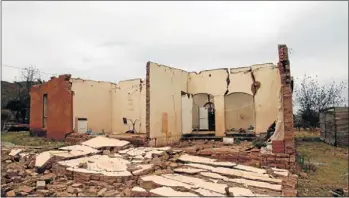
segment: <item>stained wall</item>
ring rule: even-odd
[[[270,63],[255,65],[247,67],[232,69],[224,69],[208,70],[197,73],[195,72],[189,72],[154,63],[150,63],[147,70],[148,96],[146,97],[148,114],[147,115],[147,131],[151,138],[157,138],[157,144],[167,144],[166,141],[179,139],[179,137],[175,137],[187,132],[180,131],[180,125],[189,125],[179,118],[180,114],[178,110],[181,104],[180,92],[185,92],[193,95],[193,103],[202,103],[207,101],[207,94],[212,95],[215,108],[215,120],[216,136],[225,136],[225,132],[230,128],[247,128],[252,124],[255,129],[255,134],[265,133],[270,125],[282,115],[280,94],[281,84],[279,71],[276,66]],[[191,123],[194,128],[198,125],[196,112],[193,104],[192,117]],[[236,95],[233,99],[233,105],[229,100],[229,95]],[[163,124],[168,132],[163,133]],[[234,108],[235,114],[228,111]],[[162,116],[165,116],[165,124]],[[244,106],[251,104],[248,108]],[[161,138],[166,140],[158,140]],[[161,115],[164,113],[168,115]],[[160,103],[167,102],[164,104]]]
[[[182,133],[182,107],[181,100],[182,102],[181,92],[187,92],[188,80],[188,72],[152,62],[148,62],[147,67],[147,91],[146,95],[147,111],[147,132],[151,140],[149,144],[158,146],[165,145],[180,140]]]

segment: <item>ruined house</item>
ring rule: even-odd
[[[270,125],[275,122],[275,132],[271,139],[273,140],[273,152],[279,153],[292,152],[294,147],[293,136],[292,91],[290,71],[287,48],[284,44],[278,47],[279,58],[277,66],[271,63],[254,65],[240,68],[229,68],[190,72],[151,62],[146,65],[146,80],[136,79],[124,81],[117,83],[104,82],[72,78],[68,75],[62,75],[43,84],[33,86],[31,90],[31,98],[30,127],[31,131],[46,131],[48,138],[64,139],[68,133],[77,132],[85,133],[89,130],[109,134],[121,134],[128,130],[130,125],[124,124],[123,118],[134,120],[137,133],[144,134],[150,141],[150,145],[161,146],[176,142],[185,134],[205,132],[213,134],[218,137],[224,137],[227,132],[242,129],[248,129],[257,135],[265,133]]]

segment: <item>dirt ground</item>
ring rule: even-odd
[[[319,137],[319,134],[310,133],[305,131],[296,133],[296,144],[297,154],[303,157],[305,165],[311,163],[315,170],[309,170],[309,167],[304,167],[303,170],[300,170],[300,176],[298,182],[298,196],[313,196],[315,197],[332,196],[330,191],[335,189],[342,188],[348,197],[348,147],[344,148],[331,146],[325,143],[317,141],[301,141],[306,137]]]

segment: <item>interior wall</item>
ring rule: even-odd
[[[202,93],[197,94],[193,95],[192,115],[192,129],[198,129],[199,127],[199,108],[204,106],[208,102],[208,94]],[[213,102],[214,104],[213,98],[212,96],[211,102]]]
[[[113,83],[87,80],[77,79],[71,79],[72,85],[72,91],[74,92],[73,99],[73,115],[74,131],[76,131],[75,120],[78,117],[83,118],[87,118],[88,122],[88,129],[90,129],[94,132],[101,132],[110,133],[112,132],[111,115],[112,111],[111,104],[111,88],[113,87]]]
[[[225,96],[225,118],[226,130],[228,131],[233,129],[237,130],[241,128],[243,129],[247,129],[251,126],[255,127],[254,110],[254,103],[253,96],[249,94],[239,92],[235,92]]]
[[[181,105],[182,103],[182,133],[185,134],[190,134],[192,131],[192,123],[193,115],[192,117],[193,98],[191,94],[182,94],[181,98],[182,100]]]
[[[148,126],[147,130],[151,139],[150,144],[158,146],[165,145],[180,140],[182,133],[182,101],[181,92],[187,92],[188,73],[185,71],[154,63],[148,61],[147,68],[147,86],[146,86],[148,94],[147,101],[148,102],[147,109],[148,112],[147,121]]]
[[[227,90],[227,83],[228,69],[218,69],[212,70],[203,71],[199,73],[193,72],[189,73],[188,84],[188,92],[194,95],[201,93],[206,93],[211,95],[214,97],[215,113],[215,128],[216,136],[224,136],[225,130],[225,125],[224,102],[224,95]],[[196,122],[194,125],[198,125]],[[194,116],[193,119],[194,122]]]
[[[273,65],[269,65],[268,67],[263,67],[253,70],[254,78],[262,84],[255,95],[255,103],[256,125],[256,133],[258,134],[262,132],[266,132],[268,128],[274,121],[278,120],[282,120],[283,115],[282,108],[282,98],[280,94],[281,90],[281,81],[279,71],[277,67]]]
[[[281,84],[280,79],[280,75],[276,66],[270,62],[265,64],[259,64],[248,67],[244,67],[229,69],[220,69],[204,71],[197,73],[193,72],[189,73],[188,84],[188,92],[192,94],[203,93],[207,93],[214,96],[215,111],[216,136],[224,136],[227,126],[226,127],[225,96],[237,92],[253,95],[251,87],[254,83],[253,78],[261,84],[254,97],[254,114],[255,130],[256,134],[264,133],[267,129],[280,115],[280,107],[281,103],[280,98],[280,90]],[[246,124],[241,125],[245,126]]]
[[[270,63],[255,65],[248,67],[232,69],[220,69],[205,71],[198,73],[193,72],[189,73],[181,70],[149,62],[147,68],[147,92],[146,96],[147,112],[146,121],[149,126],[146,130],[149,132],[150,138],[154,138],[158,145],[165,145],[173,141],[178,141],[182,133],[182,116],[181,112],[182,108],[181,95],[181,91],[194,95],[192,100],[196,103],[206,103],[207,100],[202,92],[214,96],[215,114],[215,128],[216,136],[224,136],[227,129],[236,128],[249,128],[250,124],[254,126],[256,134],[266,132],[269,126],[281,116],[280,111],[281,100],[280,99],[280,75],[276,66]],[[193,104],[192,111],[192,121],[194,127],[198,125],[197,113]],[[235,114],[225,112],[230,108],[242,108]],[[239,93],[235,99],[229,97],[229,94],[236,94]],[[246,103],[254,105],[248,107],[244,107]],[[232,118],[236,125],[229,123]],[[255,94],[251,90],[255,88],[257,90]],[[234,120],[233,116],[238,117]]]
[[[144,82],[140,79],[133,79],[131,80],[121,81],[117,84],[113,86],[112,91],[112,133],[117,134],[123,133],[132,128],[132,122],[129,120],[127,125],[124,124],[122,118],[124,117],[132,120],[135,124],[135,128],[137,133],[145,133],[145,89]]]

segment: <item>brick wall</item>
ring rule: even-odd
[[[53,139],[60,140],[64,139],[66,134],[73,131],[73,121],[72,117],[73,111],[73,95],[71,91],[70,75],[60,75],[58,78],[54,77],[47,82],[39,85],[35,85],[31,88],[30,95],[30,131],[35,133],[39,131],[46,131],[48,138]],[[46,128],[43,128],[43,95],[47,93],[47,121]]]
[[[284,141],[272,141],[272,155],[263,155],[262,160],[262,166],[274,166],[280,168],[284,168],[289,169],[293,172],[296,168],[295,155],[294,128],[293,123],[293,115],[292,92],[291,80],[292,81],[290,70],[290,63],[288,55],[288,49],[286,45],[278,45],[278,51],[279,59],[278,66],[280,73],[281,80],[282,86],[283,107],[284,123]]]

